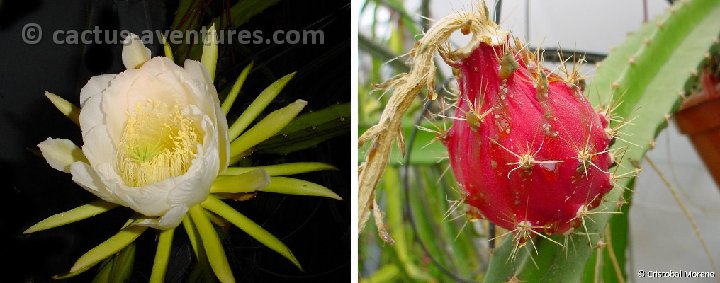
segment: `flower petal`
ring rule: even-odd
[[[73,181],[88,191],[102,199],[109,202],[122,204],[114,193],[108,190],[94,169],[90,167],[87,163],[81,162],[76,162],[71,165],[71,172]]]
[[[205,66],[199,62],[194,60],[188,59],[184,61],[184,68],[194,79],[199,80],[208,84],[212,84],[213,83],[207,70]]]
[[[183,204],[184,205],[191,206],[200,203],[206,198],[209,193],[211,184],[217,175],[217,151],[211,152],[203,158],[205,160],[196,160],[189,170],[184,176],[185,177],[183,181],[175,186],[169,193],[166,201],[172,206]]]
[[[83,152],[92,166],[96,166],[102,163],[112,162],[116,152],[114,144],[110,138],[106,125],[104,124],[105,116],[101,108],[103,96],[98,94],[88,94],[89,97],[85,101],[80,113],[79,120],[84,144],[82,148]]]
[[[186,205],[178,205],[169,210],[166,214],[159,218],[158,225],[156,228],[163,230],[174,228],[179,225],[189,209]]]
[[[111,82],[116,76],[115,74],[106,74],[102,75],[96,76],[91,77],[89,81],[86,84],[81,90],[80,95],[80,104],[83,108],[85,103],[91,96],[101,95],[104,90],[108,88]]]
[[[179,74],[184,69],[173,62],[173,61],[166,57],[155,57],[146,62],[142,67],[142,72],[150,75],[155,76],[165,73]]]
[[[217,93],[214,87],[201,80],[193,78],[188,80],[186,75],[179,79],[182,81],[188,95],[189,104],[196,106],[206,115],[210,116],[214,121],[216,116],[214,113]],[[189,65],[195,65],[194,63]]]
[[[184,68],[190,77],[183,80],[188,88],[194,95],[196,104],[204,114],[210,116],[215,129],[217,129],[217,142],[220,161],[219,172],[223,172],[229,164],[229,148],[230,146],[228,134],[228,125],[226,116],[224,112],[220,107],[219,97],[215,88],[212,83],[205,67],[199,62],[192,60],[186,60],[184,63]]]
[[[230,148],[229,133],[227,119],[225,114],[220,107],[219,101],[216,93],[215,98],[215,108],[216,122],[215,126],[218,131],[217,133],[219,164],[219,169],[218,173],[224,172],[226,168],[230,165]]]
[[[132,69],[137,68],[149,60],[151,56],[151,52],[143,43],[137,35],[133,34],[129,34],[125,39],[123,43],[124,45],[122,52],[122,59],[124,66],[128,69]]]
[[[188,211],[188,207],[182,204],[170,208],[164,215],[156,218],[149,218],[143,219],[135,224],[139,225],[146,226],[161,230],[173,229],[179,225]]]
[[[178,181],[178,177],[169,179],[142,187],[130,187],[126,185],[115,171],[112,165],[108,164],[101,164],[97,169],[98,175],[102,180],[102,182],[108,186],[108,190],[112,192],[117,198],[117,203],[130,208],[146,216],[159,216],[163,215],[172,208],[168,201],[168,194],[176,185]]]
[[[227,128],[227,122],[224,114],[217,113],[216,109],[219,105],[219,100],[217,92],[204,66],[198,62],[193,60],[186,60],[184,63],[185,76],[180,78],[195,97],[195,103],[202,111],[204,113],[213,117],[219,122],[224,122],[225,128]],[[217,127],[222,128],[219,123]]]
[[[226,168],[230,165],[230,144],[229,140],[227,122],[225,117],[222,112],[218,112],[219,108],[217,108],[216,111],[222,117],[218,117],[217,125],[218,133],[218,147],[219,165],[219,169],[218,174],[224,172]]]
[[[67,139],[55,139],[49,138],[37,145],[38,146],[43,156],[51,167],[59,171],[70,173],[70,167],[72,163],[80,161],[86,162],[87,160],[81,149],[78,147],[71,141]]]
[[[204,141],[206,141],[204,147],[198,153],[191,166],[186,173],[181,176],[183,179],[176,184],[173,190],[169,192],[168,199],[168,203],[171,205],[183,204],[190,207],[203,201],[207,197],[211,185],[217,176],[219,166],[218,151],[216,140],[213,136],[217,135],[209,117],[205,117],[200,125],[205,133]]]

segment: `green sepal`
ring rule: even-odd
[[[112,203],[101,200],[97,200],[75,208],[68,211],[56,214],[49,217],[33,225],[22,233],[27,234],[49,229],[61,226],[85,219],[108,211],[118,206],[117,204]]]
[[[236,175],[243,174],[256,169],[262,169],[270,176],[283,176],[292,175],[325,170],[337,170],[337,168],[327,163],[315,162],[298,162],[294,163],[287,163],[267,166],[247,167],[228,167],[221,175]]]
[[[289,260],[302,271],[302,268],[300,264],[289,248],[282,243],[279,239],[274,236],[269,232],[219,199],[212,196],[209,196],[201,205],[206,209],[211,211],[229,221],[255,239],[269,248],[277,252]]]
[[[235,282],[234,278],[223,247],[218,235],[210,221],[204,213],[203,208],[199,205],[194,205],[190,210],[190,215],[196,228],[211,267],[219,281],[224,283],[231,282]]]

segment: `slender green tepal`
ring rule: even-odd
[[[171,248],[172,242],[174,235],[175,228],[161,231],[159,236],[158,241],[151,277],[149,282],[158,283],[164,283],[165,275],[170,257]]]
[[[79,117],[80,109],[76,106],[69,102],[63,98],[53,93],[45,91],[45,95],[51,102],[54,106],[72,121],[77,125],[79,125]]]
[[[55,279],[62,279],[72,277],[77,275],[101,262],[103,260],[117,253],[129,245],[149,227],[136,225],[135,224],[140,221],[131,218],[119,232],[82,255],[74,264],[68,273],[62,275],[54,276]]]
[[[287,163],[267,166],[249,167],[228,167],[221,175],[238,175],[258,169],[263,169],[270,176],[283,176],[299,174],[324,170],[336,170],[338,169],[329,164],[318,162],[298,162],[294,163]]]
[[[332,198],[338,200],[342,200],[342,198],[334,192],[327,188],[321,185],[300,179],[284,177],[271,177],[269,184],[261,189],[261,191],[279,193],[293,195],[315,196]]]
[[[203,214],[203,208],[199,205],[190,208],[189,214],[197,228],[203,248],[207,253],[207,257],[211,267],[220,282],[235,282],[234,278],[223,247],[218,235],[208,218]]]
[[[45,230],[57,227],[78,221],[106,212],[118,206],[117,204],[111,203],[101,200],[97,200],[75,208],[71,210],[56,214],[45,219],[33,225],[22,233],[27,234]]]
[[[222,110],[227,114],[232,106],[240,91],[250,71],[254,67],[252,62],[244,68],[241,72],[221,106]]]
[[[204,65],[208,72],[211,80],[214,80],[218,56],[218,42],[216,30],[214,25],[211,25],[207,31],[207,33],[203,41],[203,51],[201,59],[201,63]]]
[[[209,196],[202,204],[203,207],[223,217],[255,239],[266,246],[275,251],[292,262],[296,267],[302,271],[302,268],[299,262],[288,247],[273,235],[251,220],[242,214],[233,209],[231,206],[212,196]]]
[[[307,102],[303,100],[298,100],[285,107],[278,110],[273,111],[251,128],[245,132],[232,142],[230,146],[230,159],[232,164],[242,158],[245,151],[276,134],[298,115],[298,114],[307,104]]]
[[[282,90],[289,81],[294,77],[295,73],[291,73],[281,78],[274,82],[259,94],[255,100],[245,109],[241,115],[229,128],[229,134],[230,140],[233,140],[246,130],[250,125],[259,115]]]

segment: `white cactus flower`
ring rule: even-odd
[[[205,200],[217,175],[227,167],[229,158],[228,126],[224,113],[220,107],[217,93],[204,66],[199,61],[185,60],[184,69],[165,57],[156,57],[151,59],[141,41],[132,34],[123,50],[123,61],[128,69],[118,75],[103,75],[94,77],[82,88],[80,96],[81,106],[79,121],[83,139],[82,152],[88,161],[73,158],[71,141],[59,139],[48,139],[39,145],[44,157],[53,168],[71,173],[74,181],[103,200],[128,207],[148,217],[142,224],[162,229],[172,228],[178,225],[190,207]]]
[[[288,74],[270,85],[242,113],[229,129],[225,114],[233,104],[252,65],[247,66],[221,106],[212,80],[217,60],[217,42],[213,26],[204,44],[201,62],[186,60],[183,67],[174,64],[169,46],[165,46],[165,57],[151,57],[150,52],[134,34],[127,37],[122,54],[123,65],[128,69],[121,73],[93,77],[80,91],[80,108],[48,91],[45,96],[66,116],[79,125],[84,143],[80,148],[70,140],[49,138],[38,145],[43,156],[52,168],[72,175],[74,181],[100,199],[48,217],[24,230],[25,234],[46,230],[92,217],[120,206],[128,207],[139,213],[132,216],[119,232],[82,255],[66,274],[54,276],[59,279],[75,276],[124,249],[151,227],[160,229],[150,282],[163,282],[172,245],[174,229],[180,222],[188,235],[199,235],[190,240],[193,247],[204,249],[211,268],[220,282],[235,282],[230,266],[211,220],[224,219],[301,268],[300,264],[287,246],[269,232],[227,204],[222,199],[243,199],[256,192],[325,197],[341,200],[340,196],[321,185],[286,176],[316,171],[336,169],[332,165],[316,162],[303,162],[247,167],[227,167],[232,163],[250,157],[253,147],[277,134],[293,120],[306,105],[306,101],[298,100],[270,113],[255,123],[256,119],[295,74]]]

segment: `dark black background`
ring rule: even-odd
[[[104,29],[127,29],[133,31],[168,28],[178,5],[172,1],[118,1],[104,0],[82,1],[1,1],[0,14],[0,185],[0,255],[5,263],[0,265],[0,282],[49,282],[51,276],[66,272],[78,257],[116,232],[131,213],[129,209],[117,209],[105,214],[62,227],[22,236],[23,229],[44,218],[88,202],[95,198],[72,182],[70,175],[55,170],[33,152],[37,144],[48,137],[68,138],[82,145],[78,128],[58,112],[42,95],[47,89],[77,104],[80,89],[91,76],[106,73],[117,73],[123,70],[120,54],[121,45],[57,45],[52,42],[52,32],[56,30],[83,30],[98,26]],[[322,184],[338,193],[345,201],[309,197],[262,194],[251,200],[234,204],[236,208],[282,240],[294,253],[306,271],[300,272],[288,261],[235,228],[229,230],[224,243],[237,281],[280,282],[284,281],[345,282],[350,280],[350,136],[349,132],[312,148],[285,156],[260,156],[253,158],[259,164],[272,164],[280,162],[321,161],[337,165],[339,171],[307,174],[298,177]],[[275,30],[307,29],[322,30],[326,41],[321,45],[243,45],[221,46],[216,85],[221,93],[251,60],[255,65],[230,116],[235,117],[262,89],[281,76],[294,71],[299,72],[268,109],[276,109],[299,98],[309,101],[306,111],[317,110],[336,103],[350,102],[350,5],[341,1],[296,1],[286,0],[258,15],[238,29],[260,30],[269,35]],[[193,263],[189,246],[183,229],[177,229],[167,282],[185,281]],[[138,239],[135,269],[131,278],[132,283],[148,281],[155,247],[155,233],[146,233]],[[22,43],[21,28],[32,21],[43,27],[43,40],[34,46]],[[205,1],[207,17],[236,1]],[[95,268],[67,282],[91,281]],[[153,46],[153,56],[158,54],[159,46]]]

